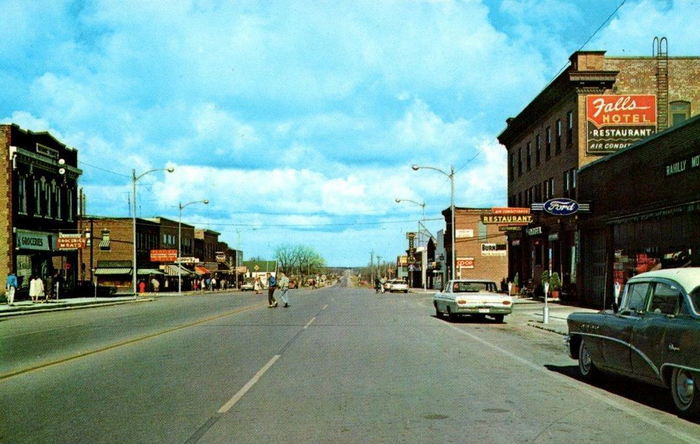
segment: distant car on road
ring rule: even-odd
[[[578,361],[579,373],[586,379],[593,379],[601,375],[601,371],[622,375],[669,389],[676,408],[682,416],[700,417],[700,268],[679,268],[642,273],[630,279],[626,284],[618,307],[596,313],[571,313],[567,320],[569,333],[567,337],[569,355]]]
[[[246,282],[245,282],[240,286],[241,291],[253,291],[254,289],[254,282],[250,281]]]
[[[384,286],[385,291],[394,292],[401,292],[408,293],[408,285],[406,281],[399,279],[394,279],[386,282]]]
[[[447,314],[450,320],[454,320],[461,315],[470,315],[477,318],[483,318],[487,315],[492,317],[498,322],[503,322],[505,316],[512,313],[512,299],[509,295],[498,292],[497,285],[494,281],[474,279],[463,279],[459,280],[450,280],[443,291],[434,294],[433,303],[438,319]]]

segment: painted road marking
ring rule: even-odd
[[[571,387],[576,388],[592,397],[628,414],[647,424],[657,428],[687,443],[700,443],[700,440],[677,430],[673,427],[669,427],[658,421],[634,409],[614,400],[583,385],[580,382],[572,380],[568,377],[552,372],[541,366],[487,341],[454,325],[448,324],[448,326],[482,344],[487,346],[500,353],[532,369],[558,380]]]
[[[235,395],[218,410],[218,414],[223,414],[227,412],[250,390],[265,373],[280,357],[281,355],[278,354],[273,356],[268,362],[268,363],[259,370]]]
[[[328,304],[327,304],[323,306],[322,309],[323,310],[325,310],[328,306]]]
[[[139,337],[122,341],[103,347],[97,349],[84,352],[63,358],[38,364],[30,367],[9,372],[4,374],[0,374],[0,381],[22,374],[67,362],[120,347],[132,344],[173,332],[202,324],[257,308],[263,307],[263,304],[258,304],[229,311],[222,314],[203,319],[197,321]]]
[[[304,329],[307,329],[311,324],[312,323],[313,323],[316,318],[317,317],[313,317],[304,327]]]

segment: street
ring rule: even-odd
[[[592,386],[577,379],[576,363],[567,356],[561,335],[527,326],[540,304],[521,304],[504,324],[463,320],[453,323],[435,318],[430,294],[376,294],[371,290],[342,285],[318,290],[291,290],[290,308],[266,308],[266,296],[250,292],[160,297],[150,302],[0,319],[0,443],[74,442],[175,443],[217,443],[460,442],[511,443],[579,442],[654,443],[700,442],[700,425],[676,417],[667,391],[617,378]]]

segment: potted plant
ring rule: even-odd
[[[545,288],[545,284],[549,284],[550,282],[550,277],[549,272],[546,270],[542,272],[541,277],[541,282],[540,282],[542,289],[543,293],[543,297],[547,295],[545,294],[547,291]]]
[[[550,285],[550,289],[551,295],[553,299],[559,299],[560,295],[561,285],[561,281],[557,272],[553,272],[550,277],[549,281]]]

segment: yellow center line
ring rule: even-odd
[[[4,374],[0,374],[0,381],[16,376],[52,366],[57,365],[88,356],[139,342],[184,329],[192,327],[219,319],[248,311],[257,308],[261,308],[267,304],[258,304],[233,310],[214,316],[202,319],[186,324],[174,327],[154,333],[122,341],[93,350],[87,351],[63,358],[34,365],[30,367],[9,372]]]

